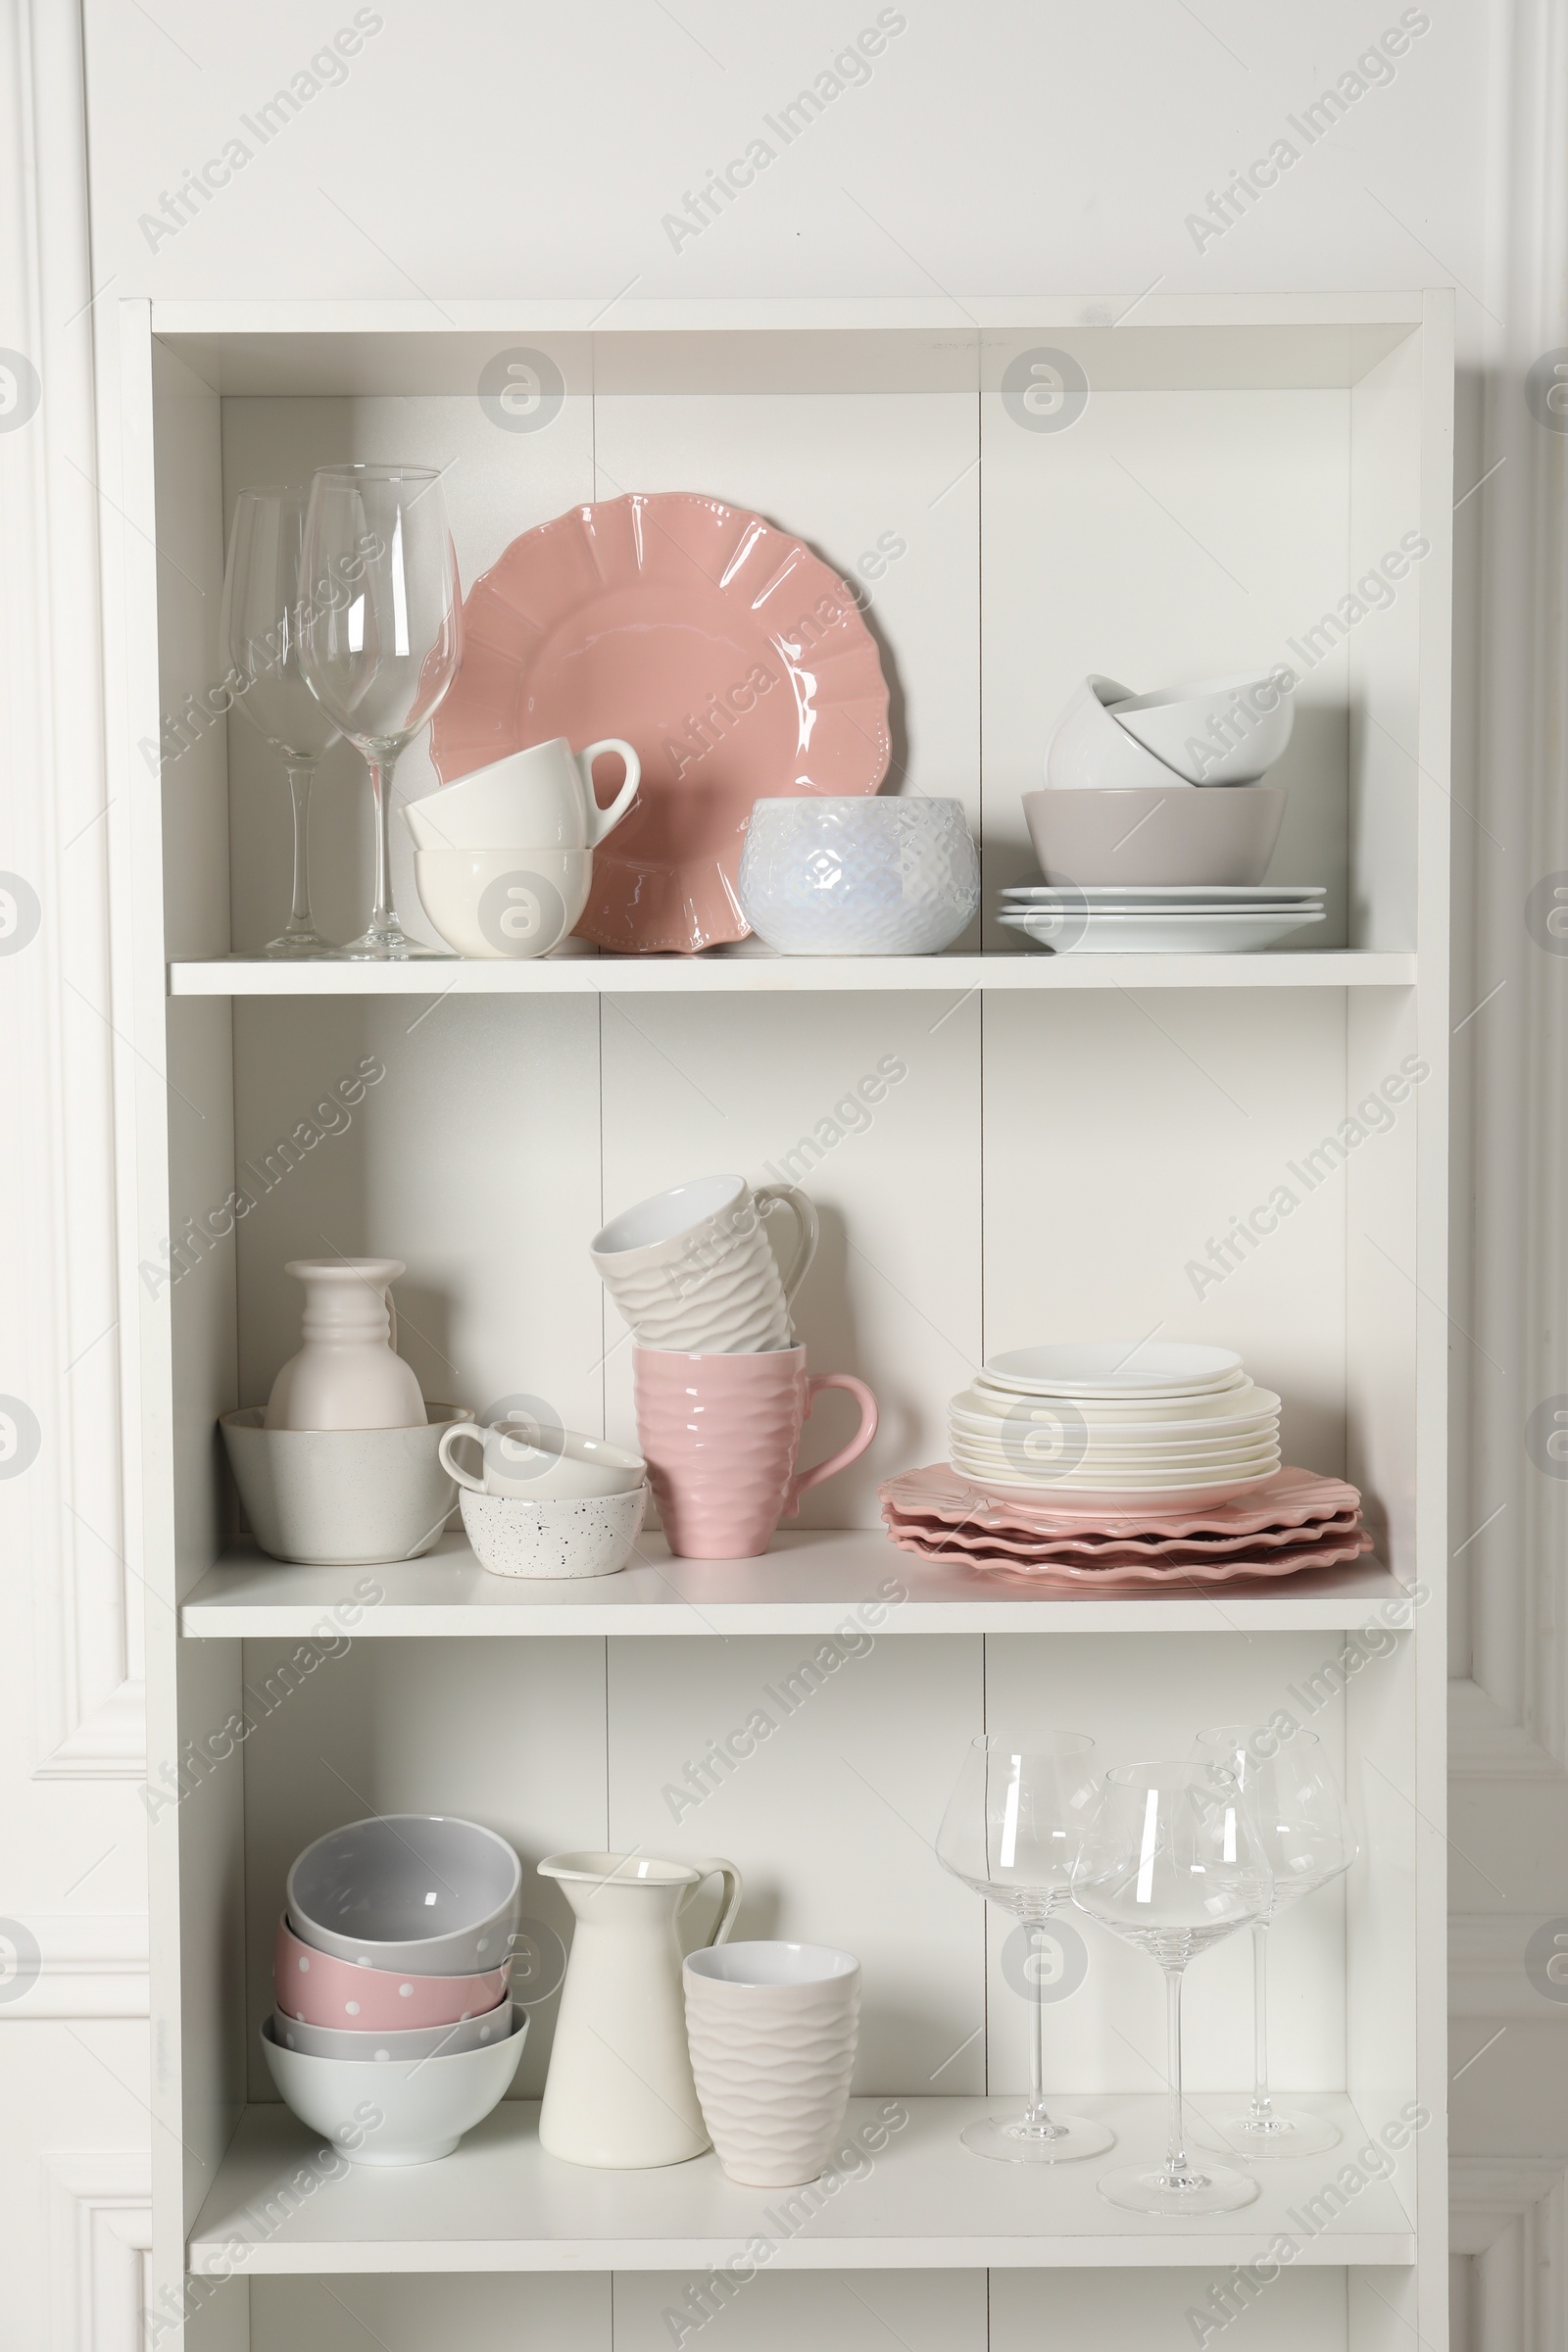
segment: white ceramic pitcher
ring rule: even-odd
[[[588,1851],[554,1855],[538,1864],[538,1874],[560,1882],[575,1915],[575,1928],[556,2030],[539,2126],[541,2144],[552,2156],[608,2170],[652,2168],[690,2160],[711,2145],[697,2098],[687,2046],[681,1950],[675,1925],[703,1882],[716,1874],[724,1880],[724,1899],[708,1946],[726,1940],[741,1899],[741,1874],[731,1862],[715,1856],[687,1863],[647,1855]]]
[[[388,1257],[289,1261],[283,1270],[304,1284],[303,1346],[280,1369],[272,1386],[264,1420],[265,1428],[320,1431],[424,1427],[427,1417],[422,1393],[413,1368],[396,1353],[396,1322],[389,1285],[406,1271],[405,1263]]]

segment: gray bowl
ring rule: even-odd
[[[1047,883],[1086,886],[1257,885],[1263,881],[1284,821],[1285,788],[1253,785],[1204,791],[1175,781],[1170,789],[1126,790],[1050,789],[1022,795],[1025,818]]]
[[[457,1500],[457,1487],[436,1457],[441,1434],[452,1422],[472,1420],[470,1409],[429,1402],[425,1427],[349,1431],[265,1430],[264,1407],[245,1408],[220,1416],[222,1438],[248,1522],[260,1548],[274,1558],[299,1564],[362,1565],[415,1558],[432,1549]]]

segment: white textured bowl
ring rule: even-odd
[[[439,1440],[447,1425],[473,1419],[468,1408],[429,1403],[425,1428],[318,1431],[264,1429],[261,1405],[221,1415],[220,1426],[247,1520],[260,1548],[273,1558],[306,1564],[362,1565],[418,1557],[434,1545],[457,1499],[457,1487],[436,1459]]]
[[[1156,788],[1186,791],[1189,782],[1134,737],[1109,714],[1109,706],[1131,701],[1130,690],[1108,677],[1090,675],[1070,698],[1052,737],[1045,758],[1045,783],[1052,790],[1106,791]]]
[[[313,2056],[281,2047],[272,2037],[270,2023],[261,2029],[262,2047],[270,2075],[283,2102],[303,2122],[328,2139],[351,2163],[382,2169],[431,2162],[452,2153],[464,2133],[484,2119],[500,2103],[515,2075],[527,2030],[527,2014],[514,2010],[514,2029],[505,2041],[471,2051],[413,2061],[347,2061]]]
[[[333,1830],[301,1851],[287,1874],[285,1907],[296,1936],[315,1949],[360,1966],[426,1976],[468,1976],[496,1967],[508,1957],[520,1907],[521,1864],[507,1840],[482,1825],[457,1817],[397,1814],[365,1819]]]
[[[460,849],[419,850],[415,857],[416,883],[423,908],[441,937],[462,956],[478,959],[530,959],[548,953],[571,932],[586,906],[592,875],[592,852],[521,848]]]
[[[290,2051],[336,2061],[390,2063],[460,2054],[507,2038],[514,2028],[513,2004],[509,1995],[491,2011],[450,2025],[399,2031],[360,2031],[315,2026],[274,2009],[270,2023],[273,2041]]]
[[[1239,786],[1255,782],[1284,755],[1293,731],[1295,709],[1293,686],[1282,683],[1282,672],[1247,673],[1167,688],[1111,705],[1111,716],[1137,741],[1187,781],[1200,786]]]
[[[688,1955],[683,1971],[689,2050],[704,2120],[725,2175],[745,2184],[773,2187],[804,2183],[821,2176],[843,2126],[856,2055],[861,1974],[858,1962],[847,1952],[808,1944],[755,1941],[721,1945]]]
[[[1287,795],[1282,786],[1258,785],[1236,791],[1199,791],[1168,769],[1159,788],[1125,792],[1048,790],[1021,796],[1025,820],[1047,883],[1061,888],[1261,886],[1283,826]]]
[[[623,1570],[630,1558],[646,1512],[648,1490],[646,1484],[626,1494],[538,1501],[531,1498],[459,1493],[463,1519],[475,1558],[488,1572],[509,1577],[565,1580],[608,1575]]]
[[[749,822],[737,882],[742,913],[764,944],[787,955],[913,955],[939,952],[959,935],[979,908],[979,858],[959,801],[944,799],[807,798],[758,800]]]

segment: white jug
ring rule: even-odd
[[[716,1874],[724,1879],[724,1898],[709,1946],[727,1938],[741,1898],[741,1874],[721,1857],[683,1863],[640,1853],[575,1852],[553,1856],[538,1864],[538,1873],[561,1882],[576,1920],[538,2127],[545,2151],[570,2162],[607,2169],[647,2169],[690,2160],[710,2146],[695,2090],[687,2045],[681,1950],[675,1924],[704,1881]]]
[[[518,751],[403,807],[403,815],[418,851],[456,848],[468,850],[522,849],[580,852],[600,844],[631,808],[640,783],[640,762],[635,747],[622,739],[602,739],[578,752],[562,736]],[[593,785],[593,764],[601,755],[618,754],[625,770],[622,786],[610,806],[600,808]]]
[[[407,1270],[403,1261],[388,1258],[288,1261],[283,1270],[306,1286],[301,1349],[282,1366],[273,1383],[264,1420],[266,1429],[353,1430],[423,1427],[428,1417],[415,1371],[396,1352],[396,1321],[388,1285]]]

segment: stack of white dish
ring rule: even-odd
[[[290,1869],[273,1953],[275,2011],[261,2034],[265,2059],[280,2097],[311,2130],[327,2136],[354,2163],[382,2168],[442,2158],[502,2100],[516,2071],[528,2021],[510,1996],[511,1956],[520,1906],[521,1866],[509,1843],[484,1826],[453,1817],[393,1814],[345,1825],[306,1847]]]
[[[1278,1395],[1253,1386],[1234,1351],[1186,1342],[1059,1343],[1016,1350],[992,1358],[948,1408],[953,1467],[983,1487],[1090,1500],[1146,1502],[1214,1500],[1245,1493],[1280,1468]]]
[[[1016,885],[1001,893],[1000,920],[1010,929],[1057,953],[1213,953],[1263,949],[1324,918],[1324,885]]]

